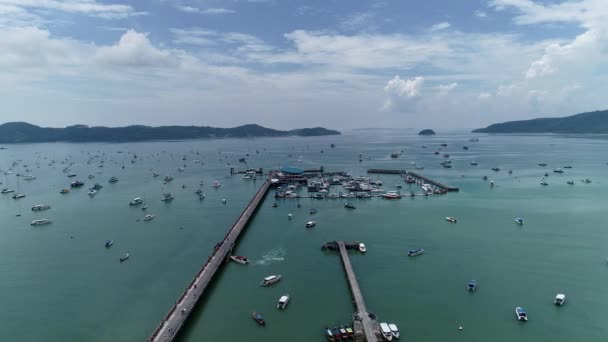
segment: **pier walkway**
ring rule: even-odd
[[[228,259],[231,253],[233,247],[240,234],[244,229],[267,193],[271,184],[270,179],[275,177],[274,171],[257,192],[221,242],[216,245],[213,253],[202,267],[176,302],[165,316],[155,331],[147,340],[151,342],[169,342],[174,340],[185,324],[200,298],[218,270]]]
[[[378,342],[377,331],[377,327],[375,330],[373,326],[378,326],[376,321],[370,317],[363,299],[363,296],[358,284],[357,280],[348,255],[346,247],[343,241],[338,241],[338,243],[340,254],[347,277],[350,287],[354,302],[356,306],[357,310],[355,321],[360,321],[365,339],[363,341],[363,337],[360,331],[357,331],[357,324],[354,324],[355,330],[355,341]]]
[[[448,192],[458,192],[460,188],[446,185],[433,179],[411,171],[395,169],[368,169],[366,173],[375,174],[393,174],[402,175],[406,177],[408,176],[414,178],[418,184],[424,183],[428,183],[436,187],[444,190]]]

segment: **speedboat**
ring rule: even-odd
[[[527,321],[528,319],[527,313],[526,313],[524,308],[520,307],[516,307],[515,310],[517,319],[521,321]]]
[[[364,243],[359,243],[359,244],[358,248],[360,252],[365,253],[367,251],[366,247]]]
[[[51,221],[47,219],[39,219],[32,221],[31,225],[34,226],[49,224],[51,223]]]
[[[391,330],[387,323],[380,323],[381,332],[383,337],[386,341],[392,341],[393,337]]]
[[[306,228],[310,228],[315,227],[316,223],[316,221],[308,221],[306,224]]]
[[[130,201],[129,205],[138,205],[143,203],[143,200],[141,198],[137,197]]]
[[[253,312],[252,317],[259,325],[265,326],[265,321],[262,315],[256,312]]]
[[[477,284],[476,280],[470,280],[468,283],[467,287],[469,291],[475,291],[476,289]]]
[[[168,193],[163,193],[161,201],[166,201],[164,202],[170,201],[174,199],[174,196],[172,194]]]
[[[396,325],[397,324],[389,323],[388,325],[390,329],[391,333],[394,338],[399,339],[400,335],[398,328]]]
[[[52,208],[47,204],[38,204],[40,205],[36,205],[31,208],[32,211],[41,211],[46,210]]]
[[[143,221],[150,221],[154,219],[155,217],[156,216],[152,214],[148,214],[144,216]]]
[[[572,180],[568,180],[570,181],[565,182],[570,185],[574,185],[574,181]]]
[[[410,256],[411,257],[420,255],[424,253],[424,249],[414,249],[409,251],[408,256]]]
[[[381,195],[383,198],[388,199],[400,199],[401,197],[401,195],[396,191],[389,191]]]
[[[93,189],[90,189],[88,193],[89,196],[93,196],[97,194],[97,190]]]
[[[458,220],[454,217],[446,217],[446,219],[445,217],[446,221],[453,223],[456,223],[457,221]]]
[[[522,218],[516,218],[515,220],[517,224],[522,225],[524,224],[522,223],[524,223]]]
[[[281,275],[272,275],[263,279],[263,281],[259,284],[262,286],[268,286],[275,283],[279,281],[282,277]]]
[[[356,208],[353,204],[349,203],[345,203],[344,207],[350,209],[356,209]]]
[[[18,193],[12,196],[13,199],[18,199],[26,197],[26,195],[24,194]]]
[[[249,262],[249,261],[246,257],[242,256],[232,256],[234,255],[230,256],[230,259],[235,262],[241,264],[248,264]]]
[[[14,192],[14,190],[13,189],[5,188],[0,191],[2,194],[6,194]]]
[[[564,304],[566,299],[566,295],[564,294],[557,294],[554,300],[554,304],[560,306]]]
[[[277,308],[283,310],[281,309],[285,309],[290,299],[290,297],[288,293],[287,295],[285,295],[281,296],[277,304]]]
[[[107,242],[106,240],[105,247],[106,247],[108,248],[112,246],[113,244],[113,240],[108,240]]]
[[[121,256],[120,261],[121,263],[127,260],[128,258],[129,260],[130,255],[131,254],[127,253],[122,257]]]

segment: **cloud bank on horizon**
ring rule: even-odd
[[[605,93],[608,64],[608,8],[604,0],[485,0],[458,2],[445,0],[405,1],[373,0],[365,2],[312,0],[305,2],[270,0],[0,0],[0,88],[3,100],[0,122],[25,121],[44,126],[63,126],[77,123],[114,126],[133,124],[234,126],[253,122],[275,128],[322,126],[341,129],[371,126],[465,128],[484,126],[489,123],[545,116],[561,116],[608,107]]]

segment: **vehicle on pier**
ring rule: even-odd
[[[281,280],[282,276],[280,275],[272,275],[263,279],[263,281],[259,284],[262,286],[268,286],[273,284],[276,283]]]
[[[383,323],[380,323],[381,332],[383,337],[386,341],[392,341],[393,337],[390,328],[387,323]]]
[[[473,292],[474,291],[476,290],[477,284],[476,280],[470,280],[467,285],[468,290]]]
[[[527,313],[526,313],[524,308],[520,307],[516,307],[515,310],[517,319],[521,321],[527,321],[528,319]]]
[[[282,310],[286,308],[287,304],[288,304],[290,299],[290,295],[288,294],[281,296],[277,304],[277,308]]]
[[[400,333],[396,324],[390,323],[388,325],[391,331],[392,336],[397,339],[399,339],[400,335]]]
[[[446,221],[453,223],[456,223],[457,221],[458,220],[454,217],[446,217],[446,219],[445,217]]]
[[[412,257],[420,255],[424,253],[424,249],[412,249],[414,250],[410,250],[408,254],[409,257]]]
[[[231,255],[230,258],[233,261],[240,264],[248,264],[249,262],[249,260],[244,256],[237,256]]]
[[[306,223],[306,228],[311,228],[316,226],[316,221],[310,221]]]
[[[254,312],[253,311],[252,318],[260,325],[265,326],[265,322],[264,318],[260,313]]]

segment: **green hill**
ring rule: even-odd
[[[608,110],[603,110],[578,114],[570,116],[558,118],[542,118],[527,120],[515,121],[493,124],[485,128],[477,129],[473,130],[474,133],[608,133]]]

